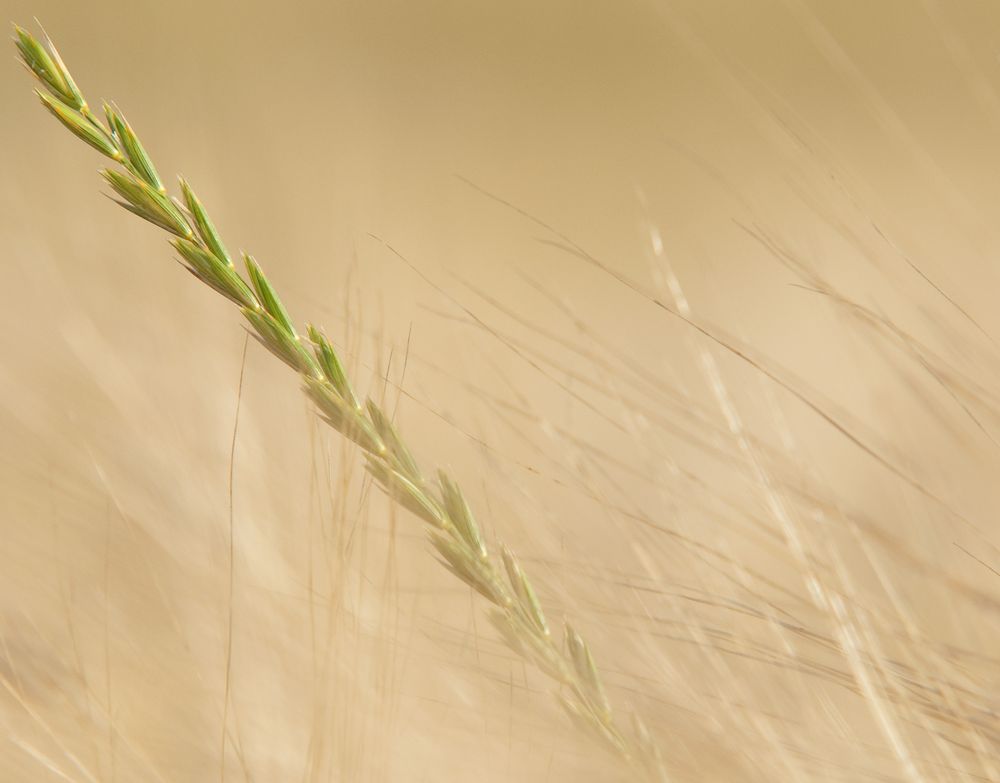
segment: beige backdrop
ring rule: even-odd
[[[256,2],[6,0],[2,17],[48,30],[90,101],[115,100],[167,175],[180,172],[193,183],[230,245],[254,252],[299,322],[322,323],[346,355],[360,391],[387,402],[424,465],[445,465],[459,478],[490,537],[519,552],[555,625],[570,617],[592,644],[616,711],[644,715],[674,781],[1000,781],[998,444],[1000,8],[972,0],[544,2]],[[418,522],[363,485],[360,456],[317,422],[288,371],[250,342],[229,483],[244,334],[236,312],[182,271],[160,235],[100,197],[99,157],[69,136],[32,98],[30,77],[9,56],[0,71],[2,306],[0,313],[0,779],[12,781],[551,781],[628,779],[628,772],[565,719],[548,680],[501,645],[478,599],[434,562]]]

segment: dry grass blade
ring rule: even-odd
[[[667,777],[658,751],[642,721],[635,715],[631,732],[621,727],[613,714],[588,644],[567,624],[564,644],[553,638],[541,604],[530,581],[512,553],[502,545],[499,559],[486,548],[474,517],[458,485],[441,472],[436,485],[425,478],[417,462],[389,418],[372,400],[359,404],[334,349],[320,331],[310,326],[305,341],[259,265],[249,254],[243,256],[247,280],[238,273],[206,210],[186,181],[180,180],[182,201],[169,197],[152,161],[130,125],[116,108],[105,105],[108,127],[94,116],[51,42],[41,42],[22,28],[16,28],[15,44],[26,67],[37,77],[45,91],[37,91],[44,104],[71,132],[120,166],[102,173],[125,209],[175,236],[172,243],[194,276],[239,306],[260,343],[303,377],[304,389],[329,424],[366,451],[367,469],[389,496],[427,523],[430,540],[446,568],[493,604],[492,619],[512,648],[552,677],[563,688],[559,698],[574,722],[601,740],[645,778],[663,781]]]

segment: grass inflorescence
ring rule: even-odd
[[[488,546],[460,486],[444,470],[427,477],[387,414],[373,400],[359,401],[335,349],[322,330],[311,324],[301,334],[258,262],[248,253],[240,253],[245,276],[238,270],[201,201],[187,181],[179,178],[180,198],[171,196],[134,130],[117,106],[103,104],[103,119],[93,112],[50,40],[41,41],[25,30],[16,26],[14,40],[22,61],[42,85],[36,92],[42,103],[69,131],[118,165],[101,172],[123,208],[172,235],[171,243],[190,273],[237,306],[260,343],[302,377],[304,390],[328,424],[363,449],[369,474],[392,499],[422,520],[442,565],[491,604],[490,618],[510,647],[561,685],[559,700],[575,724],[593,735],[651,780],[666,780],[661,754],[642,720],[635,713],[627,730],[613,711],[589,645],[568,622],[561,635],[554,633],[533,585],[514,553],[500,543],[498,554]]]

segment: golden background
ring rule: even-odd
[[[460,479],[487,532],[518,551],[555,623],[567,615],[590,640],[616,710],[641,712],[660,744],[672,780],[1000,780],[998,445],[1000,10],[991,2],[339,2],[7,2],[3,17],[50,33],[85,94],[120,105],[164,174],[189,178],[231,246],[255,253],[299,322],[322,323],[352,365],[358,390],[386,402],[424,464],[447,466]],[[627,773],[565,719],[547,681],[502,646],[475,597],[434,562],[418,522],[363,486],[360,457],[317,422],[289,374],[251,341],[239,396],[244,334],[235,311],[184,273],[159,235],[100,196],[99,161],[37,106],[30,78],[11,57],[0,71],[2,314],[0,322],[0,723],[0,779],[14,781],[419,781],[624,780]],[[240,415],[229,490],[230,454],[238,396]]]

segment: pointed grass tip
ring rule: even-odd
[[[51,93],[75,109],[82,109],[86,106],[83,98],[53,45],[46,35],[44,44],[23,27],[13,24],[15,35],[13,40],[19,52],[23,65],[41,81]]]

